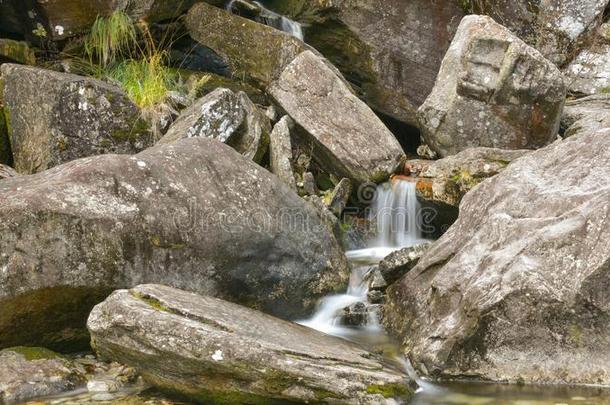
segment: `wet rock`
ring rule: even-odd
[[[278,77],[285,67],[301,52],[312,48],[289,34],[230,13],[222,9],[203,3],[198,3],[190,9],[185,22],[191,37],[200,43],[212,49],[226,61],[232,71],[241,77],[245,75],[248,79],[263,88]]]
[[[601,129],[610,127],[610,94],[598,94],[579,99],[567,101],[562,118],[562,125],[565,129],[563,136],[568,137],[579,133],[588,132],[594,132]]]
[[[434,90],[418,111],[423,137],[427,144],[442,157],[455,154],[467,148],[480,146],[507,149],[534,149],[547,145],[555,139],[559,128],[560,117],[566,94],[566,88],[561,74],[555,66],[505,28],[494,22],[491,18],[482,16],[467,16],[462,21],[450,48],[445,57]]]
[[[384,302],[384,298],[385,296],[384,292],[383,292],[379,290],[372,290],[367,293],[367,298],[370,303],[375,304],[380,304]]]
[[[122,90],[99,80],[27,66],[4,64],[1,68],[4,85],[4,102],[15,169],[22,174],[36,173],[72,160],[88,156],[111,153],[136,153],[151,145],[153,141],[148,124],[141,119],[141,110],[131,102]]]
[[[304,131],[305,141],[314,147],[313,156],[324,170],[338,178],[348,178],[357,185],[369,181],[380,182],[388,178],[399,166],[404,154],[399,143],[369,107],[353,95],[343,80],[330,69],[322,58],[309,51],[302,53],[291,62],[282,73],[279,79],[268,88],[269,93],[281,108],[287,112]]]
[[[435,161],[423,160],[408,160],[405,166],[412,176],[417,177],[417,194],[423,200],[437,204],[444,204],[458,208],[464,195],[484,180],[494,176],[503,170],[513,161],[527,154],[530,150],[507,150],[491,148],[470,148],[449,157]]]
[[[0,180],[8,178],[17,176],[19,175],[14,169],[9,166],[2,164],[0,164]]]
[[[100,356],[107,359],[127,359],[129,363],[140,370],[144,378],[159,389],[181,394],[205,402],[257,403],[330,401],[341,404],[388,403],[386,397],[396,397],[400,400],[407,400],[411,394],[410,382],[404,374],[384,364],[380,358],[349,342],[218,299],[193,294],[157,285],[143,285],[130,290],[120,290],[113,293],[106,301],[94,308],[88,321],[93,343]]]
[[[68,360],[53,352],[42,348],[26,347],[17,347],[0,351],[0,400],[4,403],[24,402],[39,397],[55,395],[73,390],[85,384],[85,376],[78,371],[74,367]]]
[[[282,317],[294,319],[311,311],[320,297],[345,287],[349,274],[345,256],[315,210],[273,175],[218,141],[205,138],[192,138],[150,148],[136,156],[104,155],[77,160],[36,175],[5,179],[0,182],[0,270],[0,347],[41,342],[52,348],[72,349],[89,340],[83,328],[89,310],[115,288],[125,288],[143,281],[158,282],[243,303]]]
[[[430,247],[431,243],[425,243],[414,246],[401,249],[394,252],[384,258],[379,264],[379,273],[387,283],[391,285],[400,279],[412,269],[415,267],[421,258],[427,251]]]
[[[275,174],[285,183],[296,191],[296,185],[295,176],[292,165],[293,158],[292,153],[291,130],[294,129],[294,121],[288,116],[284,116],[274,127],[270,138],[270,163],[271,171]]]
[[[380,270],[378,266],[374,266],[368,271],[363,280],[368,284],[370,290],[378,290],[383,291],[387,288],[388,284]]]
[[[482,183],[465,196],[461,204],[459,220],[429,250],[414,269],[389,289],[384,319],[388,329],[398,336],[415,367],[424,374],[445,377],[475,376],[486,380],[534,383],[610,384],[610,354],[607,349],[609,339],[610,299],[608,293],[610,274],[610,230],[608,226],[610,190],[610,130],[606,128],[595,132],[582,132],[518,159],[496,176]]]
[[[260,162],[266,151],[269,142],[270,122],[256,107],[243,92],[235,93],[229,89],[219,88],[199,99],[183,112],[168,130],[166,134],[158,143],[162,145],[172,143],[179,139],[197,137],[205,137],[218,140],[231,146],[240,153],[255,161]]]
[[[194,4],[196,0],[183,0],[179,2],[171,0],[100,0],[96,1],[84,0],[66,0],[29,2],[25,4],[22,2],[13,0],[4,2],[0,11],[0,22],[4,28],[7,23],[7,31],[32,37],[32,30],[37,28],[38,36],[43,36],[47,40],[57,41],[88,32],[98,15],[104,16],[109,15],[116,10],[121,10],[125,12],[136,21],[142,19],[148,22],[156,22],[178,17]]]
[[[343,309],[341,316],[341,324],[348,326],[365,326],[368,322],[368,318],[369,316],[366,303],[361,302],[357,302]]]
[[[339,182],[330,194],[328,194],[326,204],[331,212],[336,216],[340,217],[344,210],[347,206],[352,190],[351,180],[344,178]]]

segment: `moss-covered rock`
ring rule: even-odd
[[[358,345],[218,299],[194,294],[159,285],[142,285],[129,290],[117,290],[105,301],[94,308],[87,323],[97,352],[104,359],[124,362],[139,369],[145,380],[159,389],[185,397],[189,402],[223,404],[287,404],[308,403],[359,404],[384,403],[387,397],[403,402],[411,398],[413,385],[403,371],[388,364],[378,355],[368,352]]]
[[[121,89],[98,80],[21,65],[4,64],[1,69],[5,86],[4,97],[5,113],[15,169],[22,174],[35,173],[78,158],[105,153],[135,153],[150,146],[153,142],[148,123],[141,118],[141,111],[127,96]]]
[[[36,58],[34,52],[26,42],[13,40],[4,38],[0,38],[0,63],[5,62],[13,62],[32,65],[36,63]]]

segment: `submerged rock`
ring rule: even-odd
[[[398,337],[417,370],[426,375],[451,378],[468,376],[487,380],[534,383],[610,384],[610,353],[607,349],[610,341],[610,297],[608,293],[610,276],[610,204],[610,129],[594,132],[584,132],[526,155],[510,164],[503,172],[482,183],[465,196],[460,207],[460,218],[439,241],[435,242],[416,267],[388,290],[388,303],[385,308],[385,325]]]
[[[25,402],[35,398],[55,395],[70,391],[84,385],[86,381],[84,375],[66,359],[56,353],[42,348],[30,347],[16,347],[0,351],[0,403],[16,403]]]
[[[128,99],[127,95],[119,88],[94,79],[32,67],[10,64],[3,64],[1,70],[4,83],[4,103],[15,168],[19,173],[26,174],[36,173],[72,160],[88,156],[111,153],[136,153],[151,145],[153,141],[148,124],[142,120],[140,109]]]
[[[153,147],[137,155],[104,155],[77,160],[36,175],[5,179],[0,182],[0,270],[0,347],[22,344],[41,344],[53,348],[73,348],[88,339],[83,327],[88,311],[114,289],[129,287],[142,282],[157,282],[242,303],[285,318],[302,317],[314,307],[319,298],[345,286],[349,274],[345,256],[316,211],[272,174],[218,141],[205,138],[191,138]]]
[[[267,149],[269,142],[270,124],[269,120],[249,99],[245,93],[241,92],[237,93],[225,88],[219,88],[201,98],[184,111],[172,125],[166,134],[158,143],[162,145],[171,143],[180,139],[196,137],[205,137],[215,139],[231,146],[240,153],[257,162],[261,161]]]
[[[87,324],[92,336],[92,344],[103,358],[125,361],[139,369],[145,379],[159,389],[185,396],[204,403],[301,403],[324,402],[340,404],[391,404],[393,396],[399,401],[406,401],[412,393],[409,379],[404,373],[386,364],[377,356],[352,343],[221,300],[189,293],[158,285],[142,285],[130,290],[118,290],[92,311]]]
[[[303,130],[306,142],[313,147],[313,156],[328,173],[340,178],[348,178],[358,185],[368,181],[381,182],[388,178],[399,166],[404,156],[401,146],[396,139],[369,107],[355,96],[341,78],[333,70],[329,68],[323,58],[309,51],[302,53],[291,62],[282,73],[278,80],[269,87],[268,91],[280,107],[288,113]]]
[[[270,167],[272,172],[293,189],[297,189],[292,162],[293,158],[292,151],[291,132],[294,128],[294,122],[290,117],[286,115],[275,125],[270,137]]]
[[[423,137],[427,144],[442,157],[454,154],[467,148],[480,146],[507,149],[534,149],[547,145],[555,139],[559,129],[560,117],[566,94],[566,88],[562,75],[557,68],[534,49],[527,45],[508,30],[485,16],[468,16],[463,19],[443,62],[434,90],[418,111]]]

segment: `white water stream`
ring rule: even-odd
[[[301,24],[291,19],[266,8],[263,4],[258,1],[253,1],[251,2],[261,9],[261,13],[255,18],[258,22],[288,33],[301,40],[304,40],[303,29]],[[230,0],[227,4],[225,8],[232,13],[236,0]]]

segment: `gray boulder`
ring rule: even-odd
[[[68,361],[56,353],[45,349],[32,347],[16,347],[0,351],[0,403],[22,403],[36,398],[55,395],[74,390],[84,385],[86,381],[84,375]]]
[[[3,64],[1,70],[4,83],[4,103],[15,168],[19,173],[26,174],[36,173],[78,158],[109,153],[136,153],[151,145],[153,141],[148,124],[141,119],[141,111],[127,96],[122,90],[99,80],[32,67],[10,64]]]
[[[393,135],[368,106],[351,93],[350,89],[336,73],[328,67],[323,58],[309,51],[305,51],[295,58],[282,73],[277,81],[273,82],[267,90],[279,106],[289,114],[303,131],[306,137],[305,142],[310,144],[314,150],[312,155],[328,173],[340,178],[348,178],[357,185],[369,181],[380,182],[385,180],[397,169],[404,158],[404,154],[400,145]]]
[[[610,384],[610,353],[607,349],[610,342],[610,283],[610,228],[607,221],[610,216],[610,129],[606,128],[597,132],[579,134],[529,154],[513,162],[500,174],[483,182],[463,198],[458,221],[428,251],[413,270],[389,289],[384,321],[389,330],[397,336],[416,369],[425,374],[443,378],[476,377],[487,380],[534,383],[573,384]]]
[[[562,125],[565,129],[563,136],[568,137],[579,133],[594,132],[601,129],[610,127],[610,94],[598,94],[579,99],[571,100],[567,100],[562,119]]]
[[[326,201],[325,202],[329,209],[335,216],[340,217],[343,212],[347,206],[350,196],[352,192],[352,188],[351,181],[345,178],[338,183],[332,191],[325,196]]]
[[[562,75],[557,68],[534,49],[527,45],[508,30],[485,16],[468,16],[463,19],[443,62],[435,87],[418,112],[423,137],[427,144],[442,157],[454,154],[467,148],[481,146],[508,149],[534,149],[547,145],[555,139],[559,129],[560,117],[566,94],[566,89]]]
[[[294,190],[297,188],[296,184],[295,175],[292,164],[293,156],[292,151],[291,132],[294,128],[294,121],[287,115],[282,118],[279,121],[274,127],[270,137],[270,165],[271,171]]]
[[[263,403],[268,404],[295,403],[376,404],[391,404],[408,400],[412,393],[409,379],[404,373],[384,363],[382,359],[352,343],[221,300],[197,295],[158,285],[142,285],[130,290],[117,290],[105,301],[94,308],[87,322],[92,336],[92,344],[102,358],[123,361],[139,369],[145,380],[159,389],[177,393],[203,403]]]
[[[456,154],[436,161],[424,160],[408,160],[405,165],[410,175],[415,176],[417,180],[417,192],[420,199],[436,204],[444,204],[458,208],[464,195],[484,180],[494,176],[503,170],[513,161],[532,151],[526,150],[507,150],[492,148],[479,147],[467,149]]]
[[[425,243],[405,248],[395,251],[380,261],[378,269],[384,280],[390,285],[394,283],[400,279],[412,269],[415,267],[421,258],[428,250],[430,246],[430,243]]]
[[[180,139],[196,137],[205,137],[215,139],[231,146],[240,153],[260,163],[266,151],[269,141],[270,123],[268,118],[253,104],[245,93],[241,92],[237,93],[225,88],[218,88],[198,100],[185,110],[171,126],[163,138],[159,140],[158,145],[168,144]]]
[[[349,274],[345,256],[316,211],[272,174],[218,141],[205,138],[191,138],[153,147],[135,156],[106,155],[80,159],[36,175],[5,179],[0,182],[0,270],[0,347],[22,344],[38,344],[57,349],[71,349],[89,339],[83,329],[88,311],[112,290],[136,285],[142,282],[157,282],[242,303],[285,318],[302,317],[314,308],[318,298],[345,287]]]

